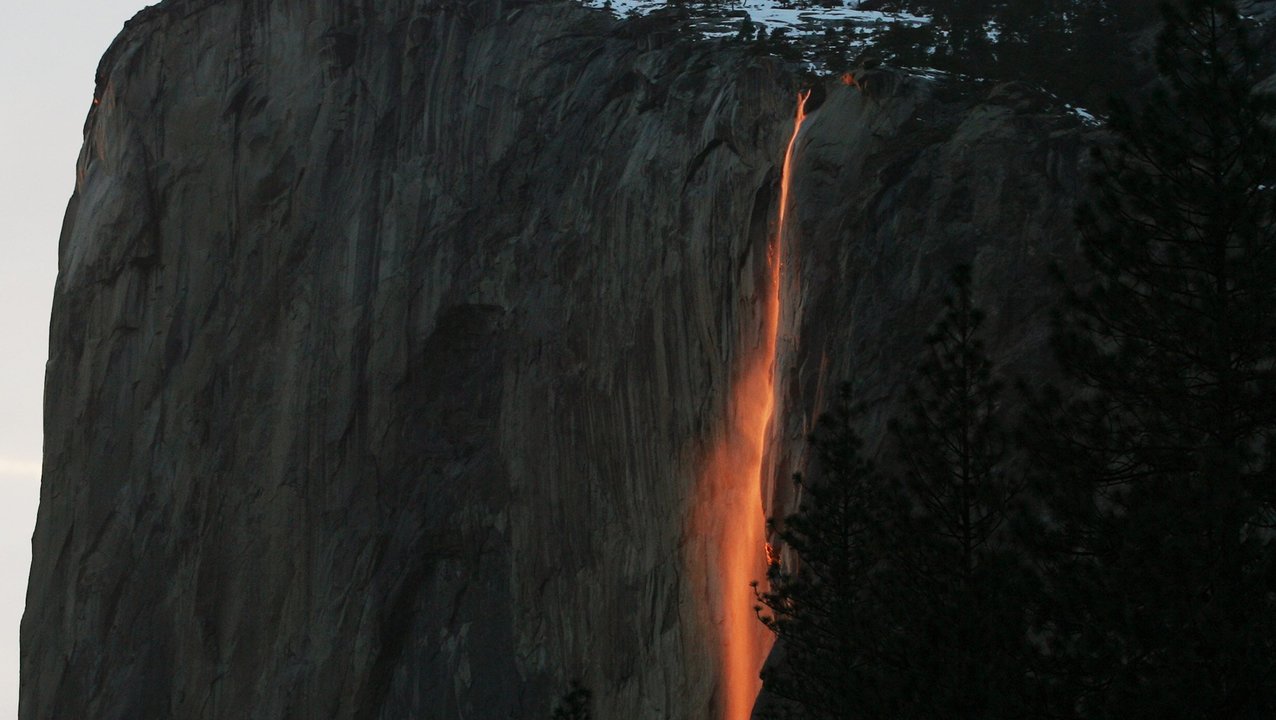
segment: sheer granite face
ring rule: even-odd
[[[543,718],[574,676],[594,692],[596,718],[715,718],[721,701],[712,552],[715,498],[697,485],[699,465],[726,425],[733,379],[757,341],[779,176],[797,82],[778,62],[726,44],[697,43],[648,19],[626,23],[572,4],[171,0],[138,15],[104,58],[62,238],[46,391],[45,472],[23,636],[21,718]],[[1032,367],[1042,345],[1025,320],[1042,304],[1045,259],[1074,254],[1070,222],[1083,129],[1013,86],[954,96],[933,83],[883,75],[859,88],[830,82],[797,143],[779,350],[779,403],[768,458],[767,511],[783,515],[807,428],[830,390],[852,371],[888,404],[900,377],[898,358],[917,351],[951,261],[977,259],[977,280],[1010,360]]]

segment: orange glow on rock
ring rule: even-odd
[[[853,73],[849,72],[844,72],[841,76],[840,80],[843,85],[848,86],[859,87],[858,83]]]
[[[805,116],[805,105],[811,91],[799,93],[795,120],[784,158],[776,232],[768,248],[769,284],[766,291],[761,338],[741,369],[730,399],[730,416],[727,431],[706,458],[700,483],[706,498],[698,505],[695,522],[710,538],[710,576],[707,589],[713,620],[717,624],[720,640],[720,719],[725,720],[748,720],[761,687],[759,673],[774,640],[756,616],[753,582],[764,588],[767,566],[773,561],[772,550],[766,541],[765,516],[762,498],[764,458],[769,427],[775,407],[775,361],[781,304],[781,265],[794,147]]]

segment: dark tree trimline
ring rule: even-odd
[[[1040,483],[1047,520],[1036,535],[1047,540],[1048,600],[1039,630],[1059,696],[1056,712],[1088,718],[1267,717],[1276,712],[1276,582],[1272,537],[1272,444],[1276,407],[1276,206],[1271,188],[1276,167],[1273,97],[1255,90],[1264,75],[1231,3],[1196,0],[1170,12],[1156,52],[1163,85],[1140,107],[1116,102],[1111,123],[1119,143],[1101,154],[1094,199],[1078,213],[1084,251],[1096,278],[1087,290],[1073,295],[1057,332],[1060,362],[1081,393],[1072,402],[1058,402],[1038,434]]]

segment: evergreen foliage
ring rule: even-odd
[[[1136,86],[1140,76],[1129,69],[1140,64],[1130,41],[1157,19],[1155,0],[1048,0],[984,3],[971,0],[909,0],[891,4],[913,13],[931,17],[933,22],[917,27],[897,26],[882,36],[877,52],[894,65],[928,67],[972,77],[1000,80],[1022,80],[1042,85],[1070,101],[1093,107],[1103,106],[1109,93]]]
[[[907,410],[890,425],[882,468],[875,467],[860,439],[861,419],[846,393],[812,439],[817,461],[798,510],[778,529],[797,563],[772,567],[761,618],[778,637],[779,659],[764,671],[765,690],[796,718],[1276,718],[1276,163],[1276,98],[1257,89],[1267,75],[1231,2],[1189,0],[1167,14],[1155,53],[1162,84],[1140,104],[1114,101],[1110,125],[1117,143],[1098,154],[1093,197],[1076,218],[1093,281],[1068,295],[1055,324],[1054,343],[1069,393],[1054,387],[1031,397],[1034,412],[1018,433],[1009,431],[1003,412],[1003,384],[981,341],[983,317],[971,298],[970,270],[958,268],[943,316],[926,339],[928,353],[905,396]]]
[[[890,426],[901,473],[898,532],[891,540],[899,559],[890,606],[894,625],[906,631],[899,635],[910,718],[1021,718],[1025,695],[1023,676],[1026,578],[1007,521],[1023,482],[1008,471],[1008,437],[1001,417],[1003,384],[981,338],[984,315],[972,302],[970,267],[958,266],[952,275],[954,293],[945,299],[945,313],[925,339],[928,352],[907,392],[908,410]]]
[[[1021,484],[1009,480],[1003,468],[1008,446],[999,415],[1002,384],[979,339],[983,314],[972,304],[969,267],[954,271],[954,290],[942,318],[926,338],[928,354],[908,392],[908,411],[890,426],[899,474],[878,472],[864,457],[856,428],[859,419],[847,390],[812,439],[820,475],[816,482],[802,484],[805,502],[783,524],[778,537],[800,558],[795,569],[772,565],[770,591],[759,596],[772,614],[761,616],[780,641],[783,660],[763,672],[767,693],[786,700],[791,716],[819,718],[1021,718],[1026,696],[1022,667],[1024,655],[1023,577],[1005,520]]]
[[[782,643],[783,660],[763,670],[764,686],[779,707],[771,709],[772,717],[835,718],[872,716],[867,708],[881,703],[880,662],[876,636],[880,623],[873,615],[880,605],[871,594],[877,586],[872,577],[883,563],[876,553],[882,546],[885,497],[875,469],[862,455],[862,444],[855,430],[857,415],[847,386],[834,410],[823,416],[812,441],[822,478],[815,484],[796,477],[802,496],[799,510],[778,527],[778,538],[802,560],[794,569],[774,561],[768,571],[769,591],[759,594],[759,617]]]
[[[1273,562],[1273,436],[1276,419],[1276,198],[1270,190],[1276,165],[1273,97],[1254,90],[1262,74],[1233,5],[1215,0],[1190,0],[1182,10],[1168,10],[1156,57],[1164,84],[1138,109],[1116,102],[1110,124],[1120,140],[1113,151],[1101,153],[1094,201],[1078,213],[1085,255],[1097,278],[1086,291],[1073,294],[1057,330],[1058,359],[1082,395],[1066,402],[1056,393],[1032,440],[1043,472],[1038,486],[1046,515],[1035,534],[1046,540],[1048,592],[1040,627],[1060,715],[1090,718],[1276,717],[1276,566]]]

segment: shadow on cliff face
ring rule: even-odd
[[[788,250],[778,364],[780,411],[773,432],[768,515],[782,518],[795,508],[791,473],[806,470],[807,438],[831,394],[841,382],[853,379],[867,406],[865,439],[870,450],[882,441],[887,419],[897,412],[906,369],[924,350],[920,339],[939,312],[948,270],[961,262],[976,266],[975,287],[988,306],[992,350],[1013,373],[1039,378],[1050,357],[1044,315],[1055,298],[1047,275],[1051,262],[1073,263],[1077,257],[1073,209],[1093,132],[1039,91],[1016,84],[955,83],[906,77],[886,69],[856,72],[854,84],[833,82],[798,145],[794,184],[794,225]]]
[[[140,16],[108,51],[64,230],[48,372],[45,475],[23,639],[22,720],[51,717],[539,717],[571,676],[593,688],[596,718],[708,718],[720,683],[711,613],[692,582],[707,539],[687,531],[698,490],[694,458],[726,421],[731,375],[755,344],[778,170],[792,117],[792,78],[771,59],[654,32],[635,37],[605,16],[567,4],[272,3],[168,2]],[[886,409],[917,330],[930,321],[932,291],[952,260],[979,258],[976,284],[1005,309],[989,318],[1008,355],[1030,364],[1041,344],[1026,328],[1039,298],[1038,262],[1067,254],[1079,129],[1004,92],[981,101],[945,99],[943,86],[867,73],[855,89],[831,86],[798,143],[777,372],[782,402],[772,428],[768,501],[780,513],[812,419],[835,380],[855,373]]]

